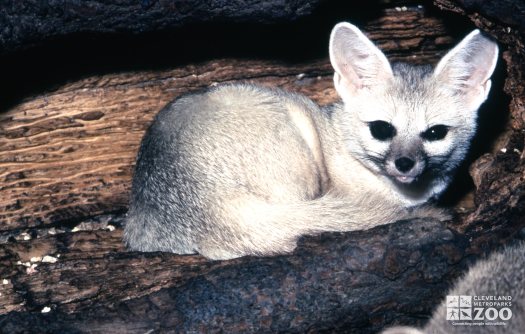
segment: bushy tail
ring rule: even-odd
[[[380,201],[377,196],[363,196],[357,199],[342,198],[332,195],[326,195],[315,200],[290,203],[269,203],[259,199],[244,200],[233,205],[229,215],[230,221],[223,225],[230,229],[229,235],[233,236],[226,245],[223,238],[217,238],[215,245],[211,239],[206,239],[207,247],[199,248],[200,253],[208,257],[217,258],[228,258],[251,254],[262,255],[277,254],[291,251],[295,248],[297,239],[303,235],[309,235],[332,231],[342,232],[367,229],[399,220],[408,219],[421,216],[436,218],[442,220],[448,218],[442,210],[431,208],[408,210],[398,205],[394,205],[386,201]]]
[[[180,217],[175,211],[168,215],[164,213],[130,209],[125,227],[124,240],[130,249],[144,251],[166,251],[181,254],[199,253],[211,259],[226,259],[249,255],[270,255],[291,252],[296,246],[297,239],[303,235],[312,235],[330,231],[341,232],[367,229],[399,220],[421,217],[432,217],[442,220],[446,218],[442,211],[431,208],[411,210],[380,199],[376,194],[355,199],[328,194],[315,200],[279,203],[269,202],[257,197],[249,196],[222,202],[220,207],[200,207],[203,219],[198,221],[192,216]]]

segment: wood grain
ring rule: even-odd
[[[200,65],[164,72],[146,72],[109,75],[89,79],[62,87],[57,91],[21,104],[8,112],[0,115],[0,218],[2,230],[31,226],[126,209],[132,168],[139,143],[143,133],[155,114],[169,101],[183,93],[215,84],[237,80],[252,80],[274,86],[294,87],[298,91],[315,90],[314,98],[325,103],[333,100],[335,96],[331,90],[328,66],[315,63],[304,66],[285,67],[271,62],[258,62],[227,60],[217,60]],[[241,74],[236,68],[244,69]],[[298,79],[298,74],[306,74]]]

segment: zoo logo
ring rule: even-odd
[[[453,321],[463,321],[467,320],[474,321],[508,321],[512,316],[512,310],[508,307],[497,308],[495,307],[487,307],[480,303],[473,303],[473,297],[468,295],[449,295],[446,299],[446,320]],[[479,296],[476,296],[475,300],[479,300]]]

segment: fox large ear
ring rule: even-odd
[[[466,107],[470,110],[477,110],[487,97],[491,86],[490,78],[495,68],[498,55],[498,47],[496,43],[481,34],[479,30],[474,30],[468,35],[456,46],[443,57],[434,70],[434,75],[440,83],[449,87],[456,93],[461,95]]]
[[[333,28],[330,39],[329,47],[330,61],[335,71],[334,78],[334,84],[337,91],[344,100],[351,96],[356,94],[360,89],[373,87],[381,84],[393,77],[392,69],[385,55],[355,26],[345,22],[338,24]]]

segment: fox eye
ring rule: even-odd
[[[423,132],[421,135],[422,138],[428,141],[435,141],[443,139],[447,135],[449,128],[448,126],[442,125],[435,125]]]
[[[396,135],[396,131],[395,127],[391,124],[387,122],[383,121],[373,121],[369,123],[369,128],[371,133],[374,138],[381,141],[385,141],[390,139],[394,137]]]

